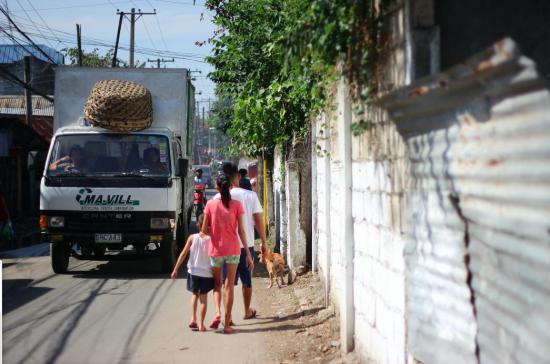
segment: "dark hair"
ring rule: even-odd
[[[160,157],[160,152],[158,148],[154,147],[149,147],[144,150],[144,158],[146,158],[146,156],[153,154],[157,156],[158,157]]]
[[[202,212],[197,218],[196,220],[197,224],[202,227],[202,224],[204,220],[204,215]],[[200,227],[199,228],[199,233],[200,231]]]
[[[84,149],[79,145],[74,145],[70,148],[69,155],[73,155],[74,152],[79,152],[81,156],[84,154]]]
[[[230,162],[224,162],[222,165],[222,172],[228,177],[229,181],[232,181],[238,172],[237,167],[237,166]]]
[[[247,174],[248,173],[246,169],[242,168],[244,169],[239,169],[238,172],[242,177],[245,177]]]
[[[231,199],[230,190],[230,188],[231,184],[229,179],[226,175],[222,173],[217,177],[216,182],[220,190],[220,193],[223,205],[227,208],[229,208],[229,203]]]

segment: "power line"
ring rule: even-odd
[[[114,9],[118,11],[118,9],[115,5],[111,0],[107,0],[109,1],[109,5],[110,3]],[[123,23],[124,28],[125,26],[126,31],[130,32],[129,31],[129,30],[126,24],[127,23]]]
[[[22,35],[41,53],[54,64],[56,64],[56,62],[45,52],[37,45],[33,42],[31,38],[26,35],[17,25],[11,18],[4,8],[0,6],[0,10],[6,17],[19,33]]]
[[[39,11],[61,10],[76,8],[96,7],[102,5],[108,5],[113,3],[110,1],[108,2],[94,3],[90,4],[76,5],[64,6],[60,7],[44,8],[36,9]],[[122,1],[118,4],[121,4],[130,3],[130,1]],[[29,10],[31,9],[26,9]]]
[[[195,6],[195,1],[193,1],[193,3],[182,2],[167,0],[155,0],[157,1],[167,3],[182,5],[191,5]]]
[[[26,0],[34,11],[36,13],[43,23],[48,29],[53,36],[56,37],[57,41],[60,43],[62,43],[55,35],[52,30],[44,19],[36,9],[30,0]]]
[[[147,25],[146,22],[145,18],[143,18],[143,24],[146,31],[146,33],[150,42],[154,49],[156,46],[152,38]],[[138,6],[133,0],[131,1],[134,6],[138,7]],[[156,15],[156,9],[153,9],[153,15]],[[140,10],[139,8],[138,10]]]
[[[160,23],[158,15],[155,10],[155,18],[158,30],[162,41],[166,51],[168,50],[168,47],[166,42],[164,36]],[[151,0],[146,0],[150,7],[155,8],[150,1]]]
[[[195,62],[204,63],[204,55],[189,53],[182,53],[170,51],[164,51],[143,47],[135,47],[135,53],[143,55],[161,57],[171,57],[182,60],[186,60]],[[113,48],[114,44],[104,40],[90,37],[82,37],[82,43],[89,46],[103,47],[108,48]],[[76,44],[73,34],[59,30],[53,29],[57,34],[65,43]],[[120,45],[118,49],[125,50],[129,50],[128,45]],[[40,37],[37,33],[33,33],[32,31],[28,31],[27,34]],[[7,23],[3,23],[0,20],[0,27],[6,27]],[[53,39],[50,37],[44,36],[45,39]]]
[[[156,23],[159,30],[160,36],[161,34],[161,39],[165,48],[166,51],[168,51],[168,47],[166,42],[165,39],[160,23],[159,18],[157,13],[155,16]]]
[[[22,80],[17,76],[7,69],[4,66],[0,65],[0,73],[2,73],[6,75],[8,80],[15,84],[19,85],[37,95],[41,96],[49,101],[53,102],[55,100],[50,96],[45,94],[37,90]]]
[[[32,20],[28,13],[23,7],[19,0],[16,0],[16,1],[21,9],[25,12],[24,13],[29,21],[31,22],[40,34],[44,37],[43,33],[42,33],[38,27],[36,27],[37,24]],[[49,46],[53,48],[53,45],[47,40]]]

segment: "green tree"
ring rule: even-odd
[[[333,81],[342,73],[347,75],[357,100],[364,102],[369,96],[369,70],[379,52],[379,41],[383,24],[379,15],[391,1],[311,0],[207,0],[206,5],[214,14],[213,21],[219,27],[210,41],[213,46],[213,54],[207,59],[216,69],[209,75],[217,84],[218,98],[233,100],[233,104],[217,110],[226,116],[231,114],[232,119],[224,124],[224,129],[231,138],[233,149],[252,155],[264,152],[270,153],[275,145],[286,145],[293,136],[299,136],[307,132],[310,118],[327,107],[326,101],[332,90]]]
[[[111,67],[114,53],[114,49],[112,48],[108,50],[105,54],[101,55],[98,48],[94,48],[91,52],[82,51],[82,65],[86,67]],[[69,59],[70,65],[78,65],[78,59],[79,53],[77,47],[71,48],[65,48],[61,50]],[[119,60],[118,64],[121,67],[129,67],[128,63],[124,61]],[[137,68],[141,68],[145,67],[145,62],[141,62],[137,61],[135,67]]]

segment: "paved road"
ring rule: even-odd
[[[185,289],[185,279],[181,278],[174,283],[164,275],[158,274],[159,268],[156,260],[113,262],[98,262],[71,260],[69,275],[54,275],[51,271],[47,245],[40,245],[29,250],[3,257],[3,363],[210,363],[214,362],[235,363],[254,363],[262,360],[259,348],[263,347],[262,323],[260,319],[251,325],[236,326],[241,331],[233,336],[211,331],[204,333],[192,332],[186,327],[189,316],[189,294]],[[237,290],[234,314],[237,325],[242,324],[242,297]],[[211,295],[209,295],[208,322],[213,316]]]

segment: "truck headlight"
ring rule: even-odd
[[[60,216],[51,216],[49,220],[49,226],[55,228],[63,228],[64,226],[64,217]]]
[[[165,229],[169,227],[169,218],[151,218],[150,223],[151,230],[152,229]]]

